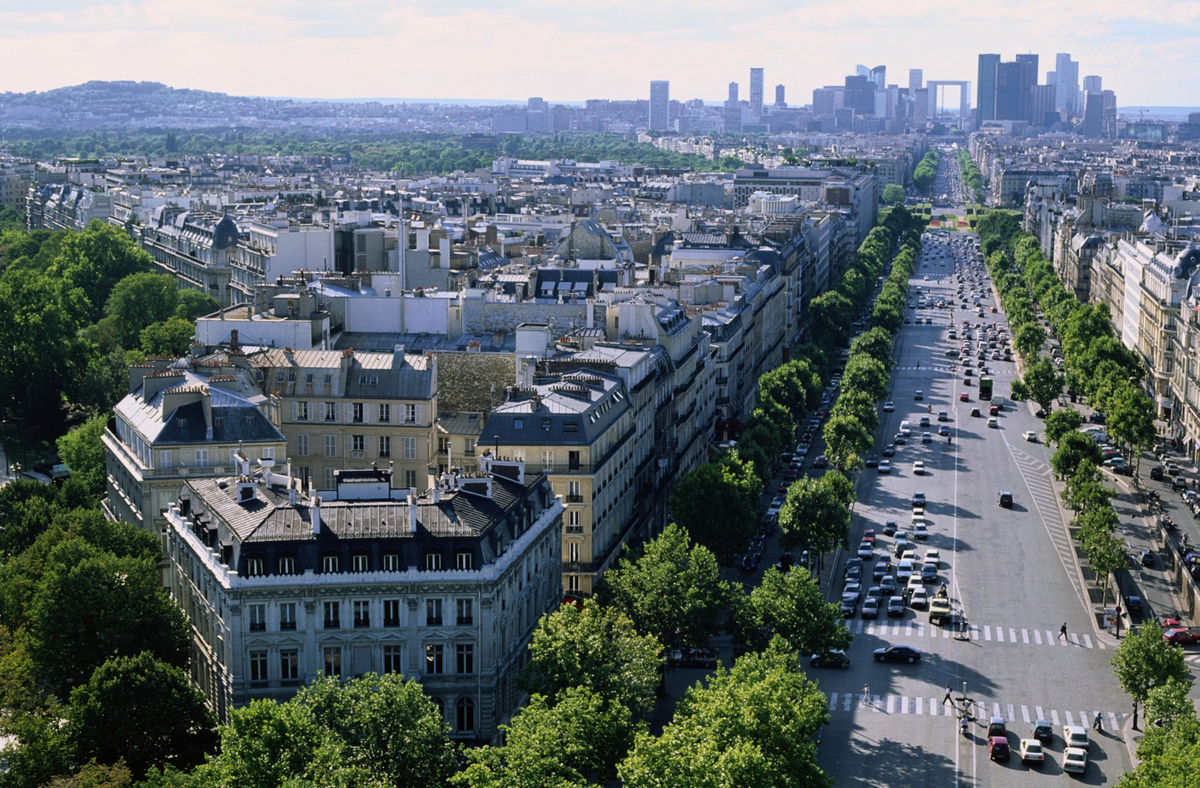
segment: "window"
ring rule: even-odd
[[[580,451],[574,451],[568,450],[568,470],[581,470],[580,461]]]
[[[351,451],[361,454],[365,451],[365,435],[351,435],[352,444]]]
[[[407,404],[403,406],[404,408],[404,422],[410,424],[414,424],[418,422],[419,410],[417,405]]]
[[[249,665],[249,673],[251,686],[262,686],[266,684],[268,680],[268,672],[267,665],[268,655],[266,651],[253,651],[248,653]]]
[[[198,467],[207,467],[209,463],[208,453],[208,449],[197,449],[194,453],[194,458],[195,460],[194,465]]]
[[[249,627],[251,632],[258,631],[264,631],[266,628],[266,604],[249,604],[248,609]]]
[[[279,605],[280,625],[280,630],[296,630],[296,603],[282,603]]]
[[[383,567],[384,571],[399,571],[400,567],[400,557],[398,553],[394,552],[387,552],[382,555],[383,563]]]
[[[554,462],[554,450],[543,450],[541,453],[542,469],[552,469]]]
[[[456,644],[456,672],[460,674],[472,674],[474,671],[474,648],[473,644]]]
[[[328,386],[332,385],[333,379],[333,375],[328,373],[324,375],[324,385]]]
[[[516,418],[513,422],[514,429],[523,429],[523,418]]]
[[[340,628],[340,603],[336,601],[327,601],[323,603],[324,613],[324,628],[329,629],[333,629]]]
[[[335,486],[335,469],[332,467],[328,467],[324,469],[325,489],[329,489],[332,490]]]
[[[456,704],[456,731],[459,733],[473,733],[475,729],[475,718],[474,701],[470,698],[460,698]]]
[[[402,647],[398,645],[385,645],[383,648],[383,674],[402,673]]]
[[[450,447],[451,442],[450,438],[444,437],[438,437],[438,454],[446,454]]]
[[[308,456],[310,451],[309,444],[309,434],[297,434],[297,452],[298,456]]]
[[[384,458],[390,458],[390,436],[379,436],[379,457]]]
[[[288,683],[293,683],[298,681],[298,649],[282,649],[280,652],[280,677],[283,682]]]
[[[456,568],[460,570],[469,570],[473,569],[473,554],[469,551],[460,551],[456,553]]]
[[[440,571],[443,567],[442,557],[441,553],[435,552],[430,552],[425,554],[425,569],[428,571]]]
[[[159,466],[163,469],[168,469],[172,468],[173,454],[170,450],[159,452]]]
[[[264,559],[260,556],[247,557],[246,564],[246,570],[247,576],[252,577],[262,576],[264,573]]]
[[[465,440],[465,452],[469,455],[474,453],[476,447],[475,440],[469,438]]]
[[[444,673],[444,667],[443,663],[444,655],[444,648],[442,645],[428,644],[425,647],[425,660],[426,666],[425,673],[431,675],[438,675]]]
[[[395,599],[391,600],[384,600],[383,605],[383,625],[386,627],[396,627],[400,625],[400,600]]]
[[[329,457],[337,457],[337,436],[333,434],[326,434],[323,436],[324,448],[324,456]]]
[[[417,457],[417,446],[415,437],[403,437],[403,458],[406,460],[415,460]]]
[[[336,403],[330,402],[325,402],[323,405],[324,416],[323,414],[324,421],[331,422],[336,421]]]
[[[326,647],[323,652],[324,654],[324,675],[332,677],[341,677],[341,647]]]
[[[567,533],[582,533],[582,529],[580,511],[576,509],[567,511]]]
[[[275,447],[262,447],[260,454],[260,458],[265,459],[275,459]]]
[[[364,423],[365,417],[364,415],[365,411],[365,407],[363,403],[352,403],[352,423]]]
[[[310,402],[297,402],[297,421],[310,421],[311,419]]]
[[[417,475],[416,471],[410,470],[405,470],[405,487],[412,489],[416,489]]]
[[[322,556],[322,571],[325,573],[335,573],[339,571],[339,556],[335,554],[327,554]]]
[[[469,598],[461,598],[456,600],[456,623],[459,625],[471,625],[473,622],[473,600]]]
[[[369,571],[369,555],[366,553],[356,553],[351,556],[352,562],[352,571],[357,572],[364,572]]]
[[[378,421],[382,423],[390,423],[390,404],[378,404]]]
[[[278,565],[278,574],[283,575],[292,575],[296,573],[295,568],[295,557],[288,555],[286,556],[281,556],[277,559]]]
[[[579,576],[575,575],[566,575],[567,585],[567,592],[573,594],[578,594],[580,591],[580,587]]]
[[[568,502],[582,502],[581,485],[578,480],[568,481],[568,487],[567,498]]]
[[[440,626],[442,623],[442,599],[426,599],[426,626]]]
[[[353,601],[354,628],[365,628],[370,626],[370,605],[369,601]]]

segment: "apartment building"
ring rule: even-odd
[[[436,467],[437,365],[435,355],[407,354],[403,346],[396,346],[392,353],[274,348],[251,353],[246,361],[258,377],[259,385],[280,401],[280,426],[288,442],[288,450],[294,464],[293,473],[305,483],[324,493],[334,488],[337,470],[364,469],[377,465],[394,465],[397,485],[417,493],[429,488],[430,469]]]
[[[538,618],[562,602],[558,558],[563,508],[543,474],[528,472],[520,462],[488,462],[477,476],[444,475],[426,495],[418,497],[395,485],[391,469],[337,471],[333,488],[322,496],[306,494],[299,479],[278,473],[268,459],[255,468],[243,462],[232,477],[184,480],[167,516],[168,593],[191,620],[191,675],[222,722],[232,710],[258,699],[284,700],[320,676],[351,678],[370,672],[397,673],[418,680],[446,716],[451,737],[471,742],[492,742],[525,699],[515,683]]]

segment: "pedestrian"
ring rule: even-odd
[[[1066,639],[1067,635],[1067,625],[1065,621],[1060,629],[1059,638]]]
[[[1102,716],[1100,712],[1097,712],[1094,717],[1093,724],[1093,729],[1097,731],[1103,731],[1102,720]]]
[[[946,685],[945,691],[945,695],[943,701],[944,706],[948,701],[953,705],[951,690],[950,685]]]
[[[862,695],[860,701],[860,705],[870,705],[870,693],[869,684],[864,684],[862,690]]]

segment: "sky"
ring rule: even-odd
[[[748,98],[750,67],[765,68],[765,101],[772,102],[775,84],[785,84],[789,104],[809,104],[813,87],[840,83],[856,64],[887,66],[888,82],[907,86],[909,68],[922,68],[926,79],[975,80],[979,52],[1040,54],[1040,83],[1059,52],[1070,52],[1080,64],[1080,76],[1098,74],[1122,105],[1200,105],[1200,2],[1181,0],[1134,3],[1123,0],[997,0],[952,4],[939,0],[589,0],[122,0],[0,0],[0,92],[42,91],[92,80],[132,79],[238,95],[334,98],[391,97],[572,101],[648,97],[650,79],[669,79],[672,99],[724,100],[730,80],[740,83],[742,99]]]

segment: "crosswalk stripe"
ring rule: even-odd
[[[1071,726],[1075,724],[1073,720],[1072,712],[1069,710],[1065,710],[1064,714],[1066,721],[1066,725]]]
[[[992,716],[1003,716],[1003,712],[999,703],[993,703],[993,712]]]
[[[852,696],[851,692],[844,695],[843,710],[847,712],[851,710]]]
[[[1039,631],[1035,629],[1033,632],[1035,640],[1037,645],[1042,645],[1042,640],[1041,635]]]
[[[924,715],[924,705],[923,700],[920,696],[914,697],[915,707],[915,713],[918,715]]]
[[[991,631],[989,625],[983,625],[984,636],[985,640],[990,641],[991,639]]]
[[[1041,706],[1035,706],[1035,711],[1036,717],[1034,718],[1040,720],[1045,719],[1045,715]]]
[[[1076,633],[1072,632],[1069,636],[1071,641],[1075,646],[1080,646],[1079,639]]]
[[[1106,650],[1106,646],[1103,641],[1098,638],[1097,639],[1096,643],[1099,650]]]
[[[1015,720],[1014,707],[1012,704],[1007,704],[1007,708],[1008,714],[1006,719],[1011,720]]]
[[[1022,631],[1022,638],[1024,644],[1029,644],[1029,637],[1028,630],[1023,628]]]
[[[1021,705],[1021,710],[1023,722],[1028,725],[1031,721],[1029,713],[1029,709],[1026,705]]]
[[[900,713],[904,714],[908,714],[909,704],[909,696],[902,696],[900,706]]]
[[[1084,643],[1084,647],[1090,649],[1092,648],[1092,643],[1090,638],[1086,633],[1082,636]]]
[[[996,638],[997,642],[1004,642],[1004,628],[998,626],[996,629]]]
[[[1015,643],[1016,641],[1016,633],[1014,628],[1009,627],[1010,642]]]
[[[1046,633],[1047,639],[1047,643],[1052,644],[1055,639],[1053,633],[1047,629]]]
[[[1115,713],[1109,712],[1110,723],[1111,729],[1115,731],[1120,729],[1121,724],[1120,721]]]
[[[831,712],[836,710],[836,705],[838,696],[838,692],[833,692],[829,694],[829,709]]]
[[[1057,710],[1051,710],[1051,720],[1053,728],[1059,728],[1059,718]]]
[[[878,695],[876,695],[872,704],[872,708],[873,712],[877,713],[881,713],[882,709],[880,703],[880,699]]]

